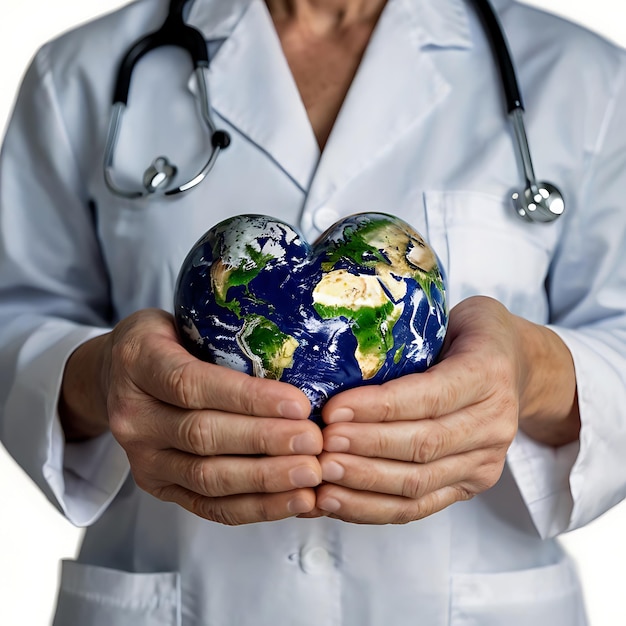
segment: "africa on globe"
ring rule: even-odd
[[[181,342],[195,357],[257,376],[285,381],[302,389],[311,401],[315,416],[328,398],[343,390],[365,384],[377,384],[409,373],[422,372],[435,362],[444,341],[448,318],[446,277],[436,254],[419,233],[401,219],[382,213],[357,213],[335,223],[312,246],[294,226],[264,215],[241,215],[227,219],[210,229],[192,248],[181,267],[175,291],[174,314]]]

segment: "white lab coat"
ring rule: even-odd
[[[166,0],[141,0],[44,46],[27,72],[3,149],[0,170],[0,432],[4,445],[68,519],[88,528],[79,558],[64,564],[55,625],[128,626],[177,625],[334,626],[578,626],[586,624],[576,572],[553,537],[590,521],[626,496],[626,206],[626,105],[624,52],[577,27],[509,0],[495,1],[514,54],[526,100],[529,138],[538,175],[561,186],[568,205],[566,215],[551,225],[528,225],[515,216],[507,197],[520,178],[500,85],[485,36],[468,2],[461,0],[389,0],[322,156],[262,0],[196,0],[188,19],[205,33],[212,58],[208,79],[217,123],[233,136],[207,181],[176,200],[123,201],[106,191],[101,168],[114,74],[124,49],[164,19]],[[500,482],[487,493],[408,526],[359,526],[328,519],[296,519],[232,528],[201,520],[172,504],[162,503],[134,486],[124,453],[109,434],[87,443],[65,445],[55,411],[64,362],[75,347],[137,309],[155,305],[171,311],[174,280],[186,252],[207,228],[233,213],[270,213],[299,226],[311,240],[337,218],[358,211],[391,211],[414,225],[435,247],[449,275],[451,304],[475,293],[496,297],[515,313],[551,326],[569,346],[575,362],[582,423],[581,442],[553,450],[518,434]],[[145,58],[136,70],[115,164],[119,183],[137,184],[152,159],[164,153],[190,175],[206,157],[189,61],[182,52],[164,48]]]

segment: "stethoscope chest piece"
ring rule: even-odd
[[[150,166],[146,170],[143,177],[143,183],[144,187],[148,193],[153,193],[160,189],[168,186],[175,176],[177,172],[177,168],[164,155],[156,158]]]
[[[136,42],[126,54],[122,60],[116,81],[111,119],[105,147],[104,176],[106,185],[115,195],[130,199],[143,198],[157,193],[169,196],[173,196],[193,188],[205,179],[212,168],[221,150],[227,148],[230,143],[230,137],[226,131],[217,129],[212,117],[205,71],[209,64],[207,45],[201,32],[185,23],[183,19],[183,10],[188,0],[170,0],[167,18],[159,29]],[[187,51],[192,61],[200,98],[200,112],[208,133],[209,140],[211,145],[207,159],[202,168],[187,182],[171,187],[177,172],[176,166],[163,156],[158,156],[145,171],[143,178],[143,189],[123,189],[116,183],[113,170],[115,152],[123,113],[127,107],[132,71],[139,60],[150,51],[163,46],[172,46],[179,47]]]
[[[554,221],[563,214],[565,206],[561,192],[553,184],[543,181],[525,189],[523,193],[515,192],[511,195],[515,209],[520,217],[530,222],[541,222],[546,223]]]

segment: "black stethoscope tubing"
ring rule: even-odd
[[[127,107],[132,74],[138,61],[154,49],[165,46],[174,46],[186,50],[190,57],[199,81],[203,118],[211,134],[212,151],[207,162],[199,173],[188,183],[162,192],[166,195],[175,195],[194,187],[208,175],[220,151],[229,145],[231,136],[225,131],[217,129],[212,119],[204,70],[209,66],[208,49],[203,34],[195,28],[185,23],[183,13],[188,0],[170,0],[167,17],[160,28],[137,41],[125,54],[120,64],[113,94],[113,112],[105,152],[105,180],[110,190],[117,195],[128,198],[136,198],[149,196],[171,181],[177,170],[163,157],[158,157],[148,169],[144,177],[144,191],[127,191],[118,187],[112,175],[114,154],[123,111]],[[513,192],[512,198],[517,214],[529,221],[550,222],[560,216],[564,209],[562,195],[553,184],[545,182],[536,182],[523,120],[524,106],[511,54],[501,25],[489,0],[472,0],[488,37],[499,71],[508,114],[514,130],[516,146],[526,182],[525,192]]]
[[[183,13],[187,0],[171,0],[166,20],[160,28],[137,41],[127,52],[120,63],[113,98],[113,104],[120,103],[127,105],[133,70],[138,62],[149,52],[159,47],[170,46],[178,47],[187,51],[193,63],[195,69],[208,67],[209,63],[208,50],[204,36],[197,30],[184,22]]]
[[[525,110],[514,66],[507,42],[505,38],[503,29],[491,5],[488,0],[472,0],[482,21],[493,51],[501,77],[501,81],[506,101],[507,111],[510,115],[515,109]]]

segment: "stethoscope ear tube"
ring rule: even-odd
[[[138,41],[128,50],[120,64],[113,97],[113,104],[120,102],[127,105],[132,73],[138,61],[147,53],[157,48],[165,46],[174,46],[186,50],[190,56],[195,69],[208,66],[209,61],[206,42],[202,34],[196,29],[186,24],[183,18],[183,10],[188,0],[170,0],[169,10],[165,21],[159,29],[147,35]]]
[[[496,14],[488,0],[474,0],[475,7],[487,33],[488,33],[492,51],[496,59],[506,100],[507,111],[509,114],[516,109],[524,110],[524,106],[511,56],[504,32]]]

